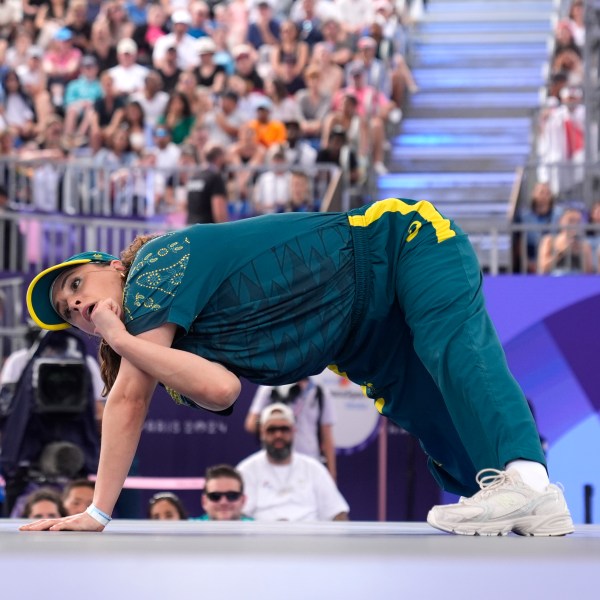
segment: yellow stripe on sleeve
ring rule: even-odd
[[[395,212],[405,215],[412,213],[418,213],[423,219],[431,224],[435,230],[438,243],[456,236],[456,232],[451,227],[450,220],[443,217],[431,203],[423,200],[419,201],[414,204],[409,204],[400,199],[394,198],[390,198],[376,202],[367,208],[364,214],[360,215],[349,215],[349,222],[351,226],[360,227],[367,227],[376,221],[386,213]]]

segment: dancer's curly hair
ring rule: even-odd
[[[99,356],[101,376],[104,383],[103,396],[107,395],[113,386],[120,367],[121,357],[102,338],[99,348]],[[125,268],[124,272],[123,283],[125,283],[130,268],[140,248],[159,234],[152,234],[150,235],[138,235],[132,242],[129,247],[122,251],[120,258]]]

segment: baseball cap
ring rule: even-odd
[[[61,263],[48,268],[38,274],[29,285],[26,296],[26,302],[28,310],[33,321],[43,329],[54,330],[64,329],[71,326],[55,311],[51,297],[52,287],[57,277],[66,270],[76,266],[93,262],[109,262],[120,259],[112,255],[97,251],[95,252],[86,252],[75,255]]]
[[[133,39],[129,38],[123,38],[118,42],[117,47],[117,53],[120,54],[127,53],[132,54],[136,54],[138,50],[137,44]]]
[[[190,25],[192,21],[190,14],[187,10],[183,9],[178,9],[172,13],[171,18],[171,22],[174,24],[181,24]]]
[[[90,66],[98,66],[98,64],[96,58],[92,55],[86,55],[82,58],[81,63],[81,65],[85,67]]]
[[[27,50],[27,56],[31,57],[40,58],[42,57],[44,53],[42,48],[41,47],[36,45],[31,45]]]
[[[198,39],[196,46],[199,54],[204,54],[215,53],[217,49],[216,45],[212,38],[205,36]]]
[[[169,136],[170,132],[169,131],[166,127],[162,126],[159,126],[154,129],[154,136],[161,138]]]
[[[55,32],[54,37],[55,40],[63,41],[67,41],[72,39],[73,38],[73,34],[71,30],[70,29],[66,27],[62,27]]]
[[[356,75],[361,74],[365,71],[365,66],[363,62],[361,61],[352,61],[348,67],[348,71],[350,75]]]
[[[362,36],[358,41],[357,46],[359,49],[366,48],[374,48],[378,45],[375,39],[369,36]]]
[[[236,59],[244,55],[250,55],[251,51],[250,47],[246,44],[240,44],[236,46],[235,46],[232,51],[232,56]]]
[[[272,106],[272,101],[267,97],[266,96],[262,96],[256,100],[256,109],[260,109],[271,110],[273,105]]]
[[[269,405],[261,411],[260,420],[261,425],[266,425],[270,420],[278,419],[286,421],[292,425],[296,424],[293,411],[287,404],[276,402]]]

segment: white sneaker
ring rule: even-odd
[[[535,536],[561,536],[574,532],[572,519],[560,487],[550,484],[544,492],[538,492],[524,483],[516,470],[504,471],[493,469],[484,469],[477,474],[477,482],[482,490],[469,498],[462,498],[458,504],[435,506],[431,509],[427,518],[428,523],[436,528],[447,532],[465,535],[483,535],[488,536],[505,535],[512,531],[520,535]]]

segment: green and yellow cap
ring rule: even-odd
[[[108,263],[119,258],[102,252],[85,252],[73,256],[61,263],[48,268],[38,274],[29,285],[26,296],[26,304],[31,317],[35,323],[44,329],[55,331],[71,327],[55,310],[51,299],[52,287],[57,277],[64,271],[76,266],[92,262]]]

